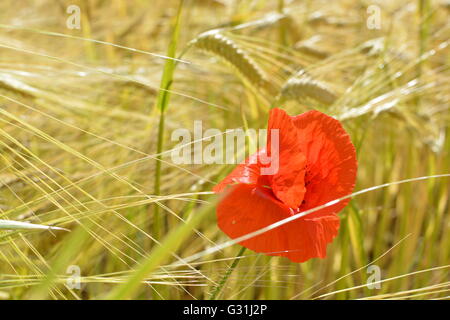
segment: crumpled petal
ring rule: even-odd
[[[322,217],[313,217],[305,216],[257,236],[239,243],[253,251],[275,256],[284,256],[295,262],[303,262],[316,257],[324,258],[326,254],[326,247],[337,234],[339,226],[339,218],[334,214]],[[263,187],[252,185],[239,184],[230,188],[218,205],[217,210],[218,225],[230,238],[234,239],[265,227],[290,216],[291,212],[288,207],[275,198],[271,190]]]
[[[278,169],[276,173],[268,177],[271,182],[271,187],[276,197],[291,208],[298,208],[301,204],[306,191],[304,178],[305,174],[306,159],[305,155],[302,151],[300,142],[301,138],[298,134],[292,118],[283,110],[275,108],[271,110],[269,118],[267,144],[267,152],[272,161],[271,165],[275,164]],[[272,144],[272,138],[273,130],[278,130],[278,144],[278,154],[272,154],[273,147]]]
[[[242,163],[236,166],[231,173],[227,175],[224,179],[213,188],[213,191],[217,193],[221,192],[229,185],[233,185],[238,183],[249,184],[257,184],[260,177],[260,173],[261,167],[260,163],[258,162],[258,158],[261,153],[265,153],[265,148],[252,155]]]
[[[301,211],[307,210],[352,193],[355,184],[357,169],[357,165],[356,152],[349,136],[342,126],[339,121],[318,111],[313,110],[293,117],[293,121],[298,130],[299,141],[302,152],[306,154],[307,164],[305,179],[306,191],[303,204],[300,208]],[[331,213],[336,213],[342,210],[349,203],[349,198],[334,205],[321,210],[312,214],[315,216],[325,215]]]

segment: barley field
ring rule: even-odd
[[[334,0],[131,0],[44,0],[0,1],[0,299],[420,299],[450,299],[450,2],[438,0]],[[301,263],[244,249],[219,229],[215,211],[221,196],[211,191],[236,165],[220,163],[174,163],[172,154],[179,142],[171,138],[175,129],[184,128],[192,132],[196,121],[201,121],[203,130],[266,129],[270,109],[278,107],[293,116],[314,109],[340,120],[355,145],[358,163],[355,194],[340,215],[340,233],[328,247],[326,256]],[[210,138],[203,136],[198,140],[203,147]]]

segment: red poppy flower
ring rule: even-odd
[[[338,120],[317,111],[311,111],[295,116],[290,116],[280,109],[272,109],[270,113],[266,148],[260,150],[234,169],[229,175],[214,188],[215,192],[227,191],[217,207],[218,224],[221,230],[234,239],[260,229],[298,213],[350,194],[354,187],[356,177],[357,165],[355,149],[348,135]],[[239,243],[251,250],[269,255],[284,256],[295,262],[303,262],[315,257],[325,258],[326,254],[326,247],[338,233],[339,219],[337,215],[348,203],[347,199]],[[278,133],[278,156],[271,157],[273,132]],[[263,170],[273,166],[278,170],[272,174],[262,174]],[[269,163],[261,159],[270,159]]]

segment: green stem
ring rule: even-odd
[[[420,21],[419,36],[419,58],[425,53],[427,49],[427,45],[429,34],[429,26],[431,17],[430,10],[431,12],[430,5],[430,0],[419,0],[419,6],[418,4],[419,10]],[[421,58],[418,64],[418,77],[420,77],[422,70],[421,70],[423,62]]]
[[[210,300],[215,300],[217,296],[222,290],[226,282],[231,274],[238,264],[241,259],[241,257],[244,253],[246,249],[245,247],[242,247],[234,260],[232,264],[228,269],[227,271],[218,284],[213,290],[211,294]]]
[[[157,151],[155,171],[154,190],[154,195],[159,197],[161,190],[161,164],[164,138],[165,114],[170,98],[170,88],[173,82],[173,76],[176,65],[176,61],[172,59],[168,59],[165,63],[160,88],[163,89],[159,91],[156,106],[160,112],[160,116],[158,130]],[[180,29],[180,23],[183,4],[184,0],[180,0],[180,2],[176,18],[174,24],[172,38],[167,51],[167,56],[171,58],[175,58]],[[160,238],[160,235],[163,234],[164,220],[160,213],[160,208],[158,204],[155,204],[153,218],[153,234],[156,239]]]
[[[281,20],[279,23],[279,32],[280,44],[284,47],[288,45],[286,29],[286,24],[284,20]],[[284,14],[284,6],[285,8],[284,0],[278,0],[278,11],[280,14]]]
[[[422,60],[422,55],[426,52],[428,39],[429,35],[430,11],[430,0],[418,0],[418,6],[420,19],[419,36],[419,55],[418,59],[419,59],[417,66],[417,78],[419,81],[422,76],[423,68],[424,64],[424,60]],[[420,95],[418,95],[415,100],[416,100],[416,105],[420,107],[421,99]]]

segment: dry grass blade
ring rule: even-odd
[[[24,222],[8,220],[0,220],[0,230],[52,230],[69,231],[69,230],[64,228],[58,227],[41,225]]]

